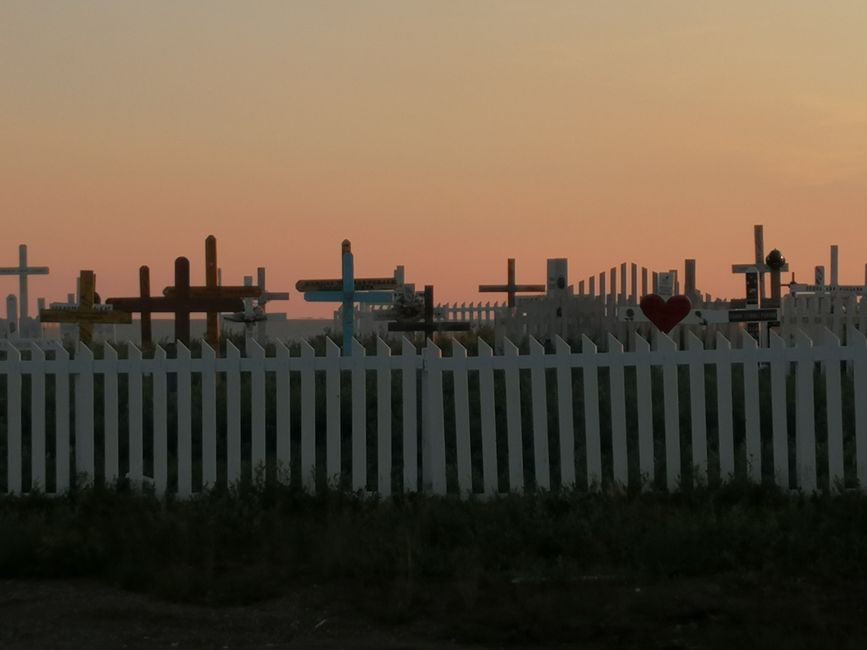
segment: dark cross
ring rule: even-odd
[[[78,325],[79,331],[79,340],[86,345],[90,345],[92,341],[93,327],[94,323],[109,324],[126,324],[131,323],[131,313],[121,310],[115,310],[108,306],[98,306],[98,297],[95,291],[95,275],[93,271],[87,270],[81,270],[79,278],[80,292],[79,305],[64,307],[55,304],[48,309],[40,310],[40,322],[73,323]]]
[[[148,311],[142,311],[140,315],[140,322],[141,340],[142,346],[150,346],[152,343],[152,324],[151,313]],[[149,267],[144,265],[139,268],[140,298],[150,298],[150,284]]]
[[[433,340],[434,332],[461,331],[469,331],[471,326],[469,322],[463,321],[434,321],[434,298],[432,285],[426,285],[424,291],[424,316],[422,321],[400,321],[388,323],[388,331],[399,332],[424,332],[426,339]]]
[[[547,287],[543,284],[516,284],[515,262],[515,258],[509,258],[507,268],[507,284],[503,285],[479,285],[479,292],[495,292],[499,293],[504,292],[508,294],[508,307],[515,307],[516,301],[516,293],[521,292],[545,293]]]
[[[190,315],[194,312],[199,313],[212,311],[217,313],[239,311],[243,309],[243,302],[240,297],[220,296],[204,296],[197,292],[191,292],[189,259],[181,256],[175,260],[175,284],[166,291],[167,295],[158,297],[120,298],[109,298],[106,302],[125,312],[136,313],[175,313],[175,339],[188,346],[190,339]]]

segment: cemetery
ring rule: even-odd
[[[158,292],[151,289],[148,265],[139,267],[139,296],[99,298],[94,272],[82,269],[74,296],[29,315],[27,279],[49,269],[28,266],[26,245],[19,248],[19,266],[1,270],[19,278],[19,293],[10,295],[6,333],[0,344],[0,491],[15,495],[40,490],[61,495],[79,482],[109,484],[121,479],[184,499],[209,488],[252,479],[257,473],[313,491],[334,487],[384,496],[414,492],[484,496],[540,490],[678,489],[739,480],[805,492],[850,490],[867,484],[867,400],[867,313],[862,286],[837,284],[838,249],[832,246],[830,284],[818,267],[814,285],[781,282],[789,264],[777,249],[765,256],[762,226],[755,226],[755,261],[730,270],[745,277],[745,298],[720,301],[698,290],[695,259],[685,260],[682,277],[676,269],[659,272],[625,263],[570,285],[567,259],[548,259],[546,284],[518,283],[515,259],[508,259],[505,284],[478,284],[479,293],[505,293],[505,300],[494,305],[436,304],[433,284],[418,293],[399,265],[391,276],[357,277],[351,242],[341,243],[339,278],[297,280],[296,288],[308,302],[338,303],[339,338],[323,332],[293,340],[269,335],[267,302],[289,300],[289,293],[266,291],[264,267],[238,285],[222,285],[215,237],[206,238],[204,284],[194,284],[187,257],[175,259],[173,284]],[[171,335],[155,341],[153,314],[170,314]],[[206,314],[203,332],[192,336],[191,314]],[[63,339],[47,337],[41,326],[66,326]],[[119,338],[116,327],[138,328],[136,339]],[[230,322],[242,327],[233,334],[223,329]]]

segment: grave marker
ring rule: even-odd
[[[472,325],[466,321],[434,321],[434,300],[433,285],[426,285],[424,291],[424,314],[422,320],[412,320],[388,322],[388,331],[397,332],[424,332],[426,340],[433,340],[435,332],[446,332],[469,331]]]
[[[27,257],[27,246],[24,244],[19,244],[19,263],[17,267],[4,267],[0,268],[0,276],[7,275],[17,275],[19,280],[18,308],[18,331],[22,334],[29,317],[29,308],[28,277],[31,275],[45,275],[49,273],[49,267],[32,267],[28,266]]]
[[[506,293],[508,297],[507,304],[509,308],[514,308],[516,304],[516,293],[544,293],[547,287],[543,284],[516,284],[515,258],[508,258],[507,265],[507,283],[499,285],[479,285],[478,291],[484,293],[494,292],[497,293]]]
[[[167,289],[162,297],[109,298],[106,302],[124,311],[132,313],[173,313],[175,317],[175,339],[189,346],[190,334],[190,313],[225,312],[235,312],[243,309],[243,303],[240,297],[195,293],[191,291],[190,280],[189,260],[183,256],[175,260],[174,286]]]
[[[394,298],[394,290],[399,288],[395,278],[354,278],[354,261],[350,240],[343,240],[342,245],[342,279],[300,280],[296,283],[296,289],[304,294],[305,302],[338,302],[342,304],[343,354],[347,356],[351,356],[352,342],[354,335],[354,303],[391,304]]]
[[[79,301],[77,305],[71,306],[52,303],[49,308],[40,311],[40,322],[72,323],[77,324],[79,329],[79,341],[88,346],[92,344],[93,324],[131,324],[131,313],[124,310],[116,310],[110,305],[98,305],[98,296],[95,290],[95,273],[90,270],[81,270],[79,277]]]

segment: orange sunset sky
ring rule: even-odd
[[[270,290],[292,290],[292,301],[272,306],[293,316],[321,315],[332,308],[304,303],[293,287],[297,279],[337,275],[341,239],[352,239],[358,275],[386,275],[404,263],[409,281],[435,284],[439,299],[451,301],[490,299],[477,293],[477,284],[504,281],[506,257],[517,257],[519,282],[544,282],[546,257],[568,257],[572,282],[626,260],[664,271],[696,256],[700,289],[721,296],[743,295],[742,277],[730,274],[730,264],[752,260],[752,224],[765,223],[765,248],[780,247],[800,280],[810,280],[815,264],[827,264],[829,244],[840,244],[840,282],[864,282],[867,230],[867,1],[648,2],[532,1],[163,2],[2,0],[0,15],[0,267],[17,263],[17,244],[28,243],[31,263],[51,266],[51,275],[31,279],[31,298],[64,299],[81,267],[94,269],[102,297],[136,294],[138,265],[149,263],[156,288],[168,284],[176,255],[190,256],[194,281],[203,282],[204,237],[217,235],[224,283],[238,283],[258,266],[268,267]],[[16,279],[0,276],[0,295],[16,291]]]

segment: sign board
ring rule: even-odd
[[[661,297],[666,299],[672,297],[674,293],[675,274],[672,272],[660,272],[658,275],[658,285],[656,293]]]
[[[318,291],[343,291],[343,283],[341,279],[314,279],[312,280],[299,280],[296,284],[296,288],[299,292]],[[398,282],[393,278],[356,278],[354,281],[354,290],[359,291],[382,290],[393,290],[399,287]]]
[[[728,310],[728,322],[737,323],[742,322],[747,323],[770,322],[779,320],[778,310],[773,308],[758,309]]]
[[[815,268],[815,284],[821,286],[825,284],[825,267],[821,265],[817,265]]]
[[[553,258],[547,260],[547,293],[549,294],[564,291],[568,288],[568,260],[565,258]]]

